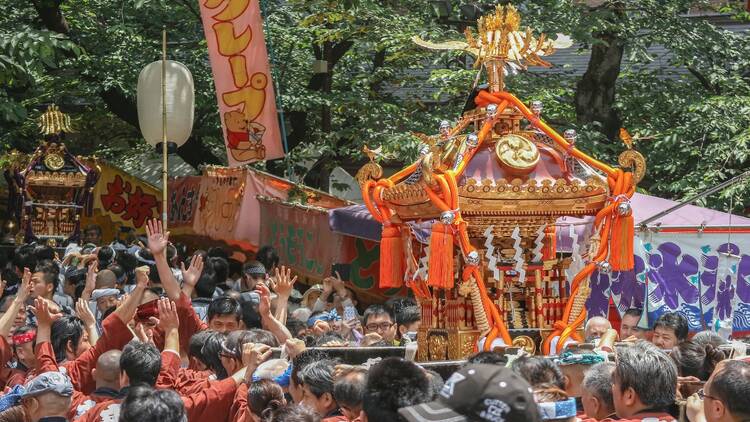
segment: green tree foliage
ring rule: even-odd
[[[559,129],[577,128],[580,148],[613,164],[623,147],[615,133],[624,126],[638,139],[636,145],[649,159],[649,172],[640,187],[649,193],[672,198],[686,197],[747,169],[750,132],[750,45],[747,33],[733,33],[686,13],[709,6],[690,0],[631,0],[594,1],[515,0],[526,24],[545,33],[568,33],[579,43],[582,55],[594,52],[584,75],[524,73],[510,78],[508,88],[527,101],[538,99],[545,103],[544,118]],[[397,0],[261,0],[273,72],[285,118],[289,153],[286,159],[267,164],[271,172],[302,175],[308,183],[326,188],[329,170],[340,165],[353,172],[363,161],[361,146],[382,146],[389,161],[396,166],[415,158],[417,144],[410,131],[434,133],[440,119],[458,117],[476,75],[459,53],[437,53],[418,49],[410,40],[415,34],[434,41],[463,38],[457,27],[437,23],[428,0],[401,1]],[[216,101],[197,2],[190,0],[143,0],[115,3],[102,0],[51,0],[24,2],[0,0],[4,13],[0,18],[0,141],[3,146],[30,150],[36,143],[36,131],[31,120],[46,103],[55,102],[74,114],[79,132],[69,141],[75,151],[125,159],[145,151],[137,126],[134,89],[140,68],[159,58],[161,26],[169,29],[169,57],[187,64],[196,82],[196,122],[191,140],[179,152],[191,165],[225,162]],[[709,199],[707,204],[727,209],[732,196],[735,209],[741,209],[750,189],[746,183]],[[658,68],[644,66],[654,60],[648,49],[657,44],[670,50],[669,65]],[[325,59],[328,71],[315,74],[312,62]],[[742,11],[725,7],[722,11],[746,18]],[[419,70],[427,66],[434,69],[429,76]]]

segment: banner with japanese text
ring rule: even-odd
[[[145,224],[148,219],[161,217],[161,190],[106,163],[99,163],[101,170],[101,176],[94,188],[93,216],[82,218],[82,225],[95,224],[102,228],[104,239],[113,239],[117,237],[119,228],[124,227],[134,228],[138,234],[145,234]]]
[[[302,207],[293,205],[269,198],[260,198],[261,237],[264,244],[273,246],[278,252],[281,264],[290,266],[297,272],[304,276],[313,278],[318,280],[329,275],[331,267],[341,254],[342,242],[342,236],[332,232],[328,225],[328,215],[326,211],[315,208]]]
[[[635,270],[630,272],[594,273],[591,278],[591,295],[587,304],[590,315],[606,315],[610,296],[620,314],[631,307],[647,309],[642,325],[651,325],[663,312],[678,311],[687,317],[691,331],[710,329],[716,331],[720,329],[734,330],[734,334],[750,332],[750,236],[746,233],[698,233],[654,232],[638,233],[635,239]]]
[[[174,234],[185,231],[191,232],[195,215],[199,204],[201,181],[201,177],[195,176],[170,179],[168,186],[169,190],[168,200],[168,228]]]
[[[239,168],[208,168],[200,180],[200,193],[198,205],[193,222],[193,228],[195,232],[216,239],[235,239],[235,230],[238,226],[239,218],[244,200],[247,170]]]
[[[252,162],[279,158],[283,156],[273,85],[263,31],[263,23],[258,0],[199,0],[201,13],[217,95],[222,128],[230,166],[238,166]]]

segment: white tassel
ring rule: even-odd
[[[488,260],[488,266],[493,272],[493,278],[498,281],[500,277],[500,272],[497,263],[497,259],[494,252],[495,249],[493,245],[494,235],[494,226],[489,226],[483,234],[486,239],[484,246],[486,247],[486,251],[485,255]]]
[[[547,226],[546,224],[543,224],[537,232],[537,235],[535,239],[535,246],[532,251],[533,255],[532,262],[541,262],[543,257],[542,254],[542,249],[544,245],[543,241],[545,236],[545,230]]]
[[[522,251],[521,244],[520,229],[517,225],[511,234],[511,238],[514,239],[514,249],[515,253],[514,255],[515,265],[514,269],[518,274],[518,283],[524,283],[525,279],[526,272],[524,268],[523,249]]]

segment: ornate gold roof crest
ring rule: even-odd
[[[60,111],[58,107],[54,104],[47,107],[47,109],[40,117],[38,123],[41,134],[45,136],[58,134],[62,132],[67,133],[71,133],[73,132],[70,121],[70,116]]]
[[[434,43],[425,41],[418,37],[412,38],[415,43],[425,48],[439,50],[463,50],[476,58],[475,68],[486,67],[491,92],[504,91],[504,83],[503,78],[506,73],[515,73],[519,70],[524,70],[529,66],[539,66],[548,67],[552,65],[541,57],[552,55],[557,48],[569,48],[572,44],[572,40],[566,35],[558,34],[556,40],[551,40],[544,34],[540,34],[538,38],[533,34],[532,28],[528,28],[524,31],[520,31],[520,15],[513,5],[497,5],[494,12],[478,19],[478,31],[476,35],[468,27],[465,31],[466,42],[460,41],[452,41],[441,43]]]

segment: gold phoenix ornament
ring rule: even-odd
[[[440,43],[434,43],[423,40],[417,36],[412,38],[413,42],[422,47],[435,50],[463,50],[476,58],[475,69],[483,66],[487,69],[491,92],[498,92],[504,90],[504,83],[503,78],[506,73],[515,73],[520,70],[524,70],[529,66],[537,66],[550,67],[550,63],[541,58],[550,55],[557,49],[566,48],[572,46],[572,40],[567,35],[557,34],[556,40],[551,40],[544,34],[540,34],[538,38],[534,36],[531,28],[520,31],[520,16],[515,7],[511,5],[497,5],[494,13],[478,19],[478,32],[475,36],[469,27],[465,31],[466,42],[460,41],[451,41]]]
[[[61,112],[56,104],[51,104],[48,108],[39,118],[38,126],[42,135],[54,135],[62,132],[71,133],[73,132],[70,121],[70,116]]]

